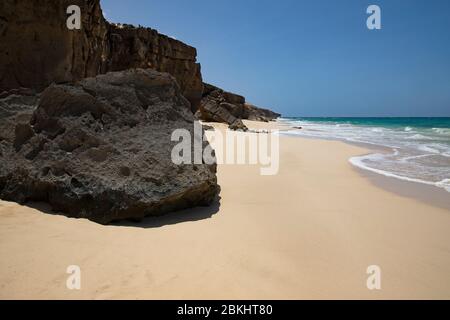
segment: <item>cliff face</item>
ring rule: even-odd
[[[206,121],[219,122],[228,124],[230,129],[237,130],[247,130],[247,127],[243,124],[240,110],[245,102],[245,98],[242,96],[227,92],[215,86],[205,83],[202,99],[198,110],[195,115],[199,119]]]
[[[201,98],[203,87],[200,64],[196,62],[196,58],[197,54],[196,49],[179,41],[160,34],[155,30],[148,28],[137,28],[127,25],[118,25],[110,24],[109,37],[110,52],[108,64],[108,70],[114,71],[123,70],[131,68],[151,68],[161,72],[167,72],[175,77],[182,90],[183,94],[191,103],[192,111],[194,111],[198,108]]]
[[[203,159],[203,163],[175,165],[171,159],[174,142],[170,135],[176,129],[186,129],[195,137],[193,126],[196,119],[192,111],[209,120],[229,123],[232,129],[246,129],[241,119],[265,120],[273,115],[245,103],[245,98],[210,85],[203,84],[199,65],[196,61],[196,49],[176,40],[160,34],[153,29],[111,24],[104,19],[98,0],[0,0],[0,164],[0,198],[19,202],[34,201],[47,201],[56,210],[73,217],[84,217],[101,223],[128,218],[139,219],[147,215],[156,215],[179,209],[213,203],[219,190],[216,177],[216,165]],[[81,10],[81,30],[69,30],[66,25],[68,15],[66,11],[69,5],[78,5]],[[201,142],[204,148],[209,145],[206,141]]]
[[[40,91],[53,82],[69,82],[98,74],[106,71],[106,59],[108,55],[108,46],[106,40],[108,36],[108,25],[103,17],[98,0],[94,1],[23,0],[19,1],[11,0],[2,0],[0,4],[0,39],[0,90],[7,90],[20,87],[34,88]],[[66,26],[66,9],[70,4],[75,4],[81,7],[82,30],[70,31]]]
[[[109,24],[103,17],[99,0],[1,0],[0,8],[0,91],[21,87],[34,88],[41,91],[53,82],[59,83],[71,82],[111,71],[118,71],[133,68],[150,68],[163,72],[167,72],[174,76],[180,86],[182,94],[191,102],[191,107],[194,111],[198,107],[203,89],[200,66],[196,61],[196,49],[181,42],[160,34],[153,29]],[[78,5],[81,10],[81,30],[69,30],[66,25],[67,16],[66,10],[69,5]]]

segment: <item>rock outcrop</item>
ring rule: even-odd
[[[200,64],[196,62],[196,58],[197,54],[196,49],[170,37],[160,34],[156,30],[141,27],[137,28],[129,25],[117,24],[110,24],[109,29],[109,45],[110,51],[107,69],[111,71],[118,71],[133,68],[151,68],[161,72],[167,72],[175,77],[182,90],[182,94],[191,102],[191,108],[194,113],[198,109],[202,95],[203,87]]]
[[[34,88],[41,91],[53,82],[57,83],[74,81],[106,72],[109,53],[108,41],[109,27],[102,14],[99,1],[87,0],[1,0],[0,5],[0,76],[0,91],[21,87]],[[66,25],[66,21],[69,16],[66,12],[69,5],[78,5],[81,10],[81,30],[69,30]]]
[[[277,118],[281,115],[267,109],[263,109],[247,103],[246,102],[243,96],[228,92],[209,84],[204,83],[204,87],[203,96],[201,101],[199,110],[196,113],[196,117],[204,121],[208,121],[225,123],[229,125],[230,129],[237,130],[247,130],[247,127],[243,124],[242,119],[267,122]]]
[[[281,114],[272,111],[268,109],[257,107],[251,104],[246,103],[244,106],[244,111],[243,115],[244,119],[255,121],[269,122],[274,120],[281,116]]]
[[[0,122],[3,127],[0,142],[0,195],[2,199],[19,202],[34,201],[44,201],[50,203],[54,210],[63,212],[72,217],[86,218],[101,223],[128,218],[141,218],[148,215],[157,215],[182,208],[211,204],[218,192],[214,165],[200,164],[175,165],[171,159],[171,151],[176,142],[171,142],[171,135],[174,129],[186,129],[193,135],[194,116],[189,109],[189,103],[183,96],[175,79],[168,74],[149,70],[137,69],[119,72],[113,72],[82,80],[74,84],[52,84],[39,96],[11,95],[0,100]]]
[[[99,0],[1,0],[0,8],[0,198],[17,202],[46,201],[56,210],[73,217],[80,217],[103,223],[128,218],[138,219],[148,215],[156,215],[184,208],[212,203],[218,192],[215,165],[199,164],[174,165],[171,158],[172,147],[171,134],[175,129],[187,129],[193,138],[195,111],[199,119],[228,123],[231,129],[247,130],[241,119],[268,121],[279,115],[247,104],[243,97],[203,83],[196,49],[151,29],[107,22],[103,16]],[[67,8],[76,4],[81,10],[81,30],[68,30],[66,23],[68,17]]]
[[[243,106],[245,99],[244,97],[232,94],[214,86],[208,84],[204,84],[204,90],[202,100],[201,99],[200,107],[196,114],[197,118],[204,121],[219,122],[228,124],[230,129],[247,131],[247,128],[239,117],[238,110],[239,106]]]
[[[41,91],[53,82],[58,83],[71,82],[111,71],[118,71],[133,68],[150,68],[163,72],[167,72],[176,78],[182,93],[190,102],[193,112],[198,108],[203,88],[200,67],[196,60],[196,49],[181,42],[160,34],[155,30],[148,28],[136,28],[132,26],[111,24],[104,19],[99,0],[1,0],[0,5],[0,91],[23,87],[36,89]],[[66,25],[66,21],[69,16],[66,12],[69,5],[78,5],[81,10],[81,30],[69,30]]]

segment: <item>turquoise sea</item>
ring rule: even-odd
[[[316,118],[306,117],[280,118],[280,120],[295,126],[301,126],[302,128],[284,134],[327,139],[334,139],[371,145],[376,152],[351,158],[350,162],[357,167],[384,175],[414,182],[427,184],[442,188],[450,192],[450,117],[440,118],[359,118],[349,117],[345,118],[327,117]]]

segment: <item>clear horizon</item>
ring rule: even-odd
[[[336,314],[339,301],[413,301],[400,312],[420,310],[422,301],[450,299],[450,0],[192,0],[1,0],[0,15],[0,300],[15,313],[23,311],[20,301],[114,301],[114,314],[128,316],[139,310],[119,301],[140,301],[147,312],[179,319],[271,319],[293,314],[306,314],[302,307],[311,301],[311,312],[322,311],[320,301],[338,301],[327,309]],[[55,302],[33,303],[29,309],[43,313],[46,306],[55,314]]]
[[[188,2],[179,0],[167,2],[136,0],[131,6],[124,2],[115,0],[101,0],[102,8],[107,19],[112,22],[127,23],[149,27],[197,48],[204,81],[219,86],[225,90],[244,95],[250,103],[280,112],[286,117],[298,116],[311,117],[450,117],[450,2],[445,0],[425,1],[421,0],[407,1],[370,1],[354,0],[338,3],[334,1],[222,1],[213,3],[203,0]],[[382,30],[368,30],[366,26],[367,7],[373,3],[381,7]]]

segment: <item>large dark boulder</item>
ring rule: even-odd
[[[11,96],[0,100],[0,112],[0,126],[11,131],[0,138],[0,197],[5,200],[20,202],[33,201],[45,201],[51,204],[54,210],[63,212],[72,217],[85,218],[101,223],[128,218],[141,218],[148,215],[156,215],[183,208],[211,204],[218,192],[215,165],[199,164],[175,165],[171,159],[171,151],[176,142],[171,142],[171,135],[174,129],[188,129],[193,137],[194,117],[188,108],[189,103],[183,96],[174,78],[168,74],[150,70],[137,69],[119,72],[113,72],[82,80],[74,84],[51,85],[41,94],[38,106],[34,111],[30,105],[34,101],[27,101],[26,97],[16,98],[16,104],[24,107],[9,110],[7,106],[11,104]]]

